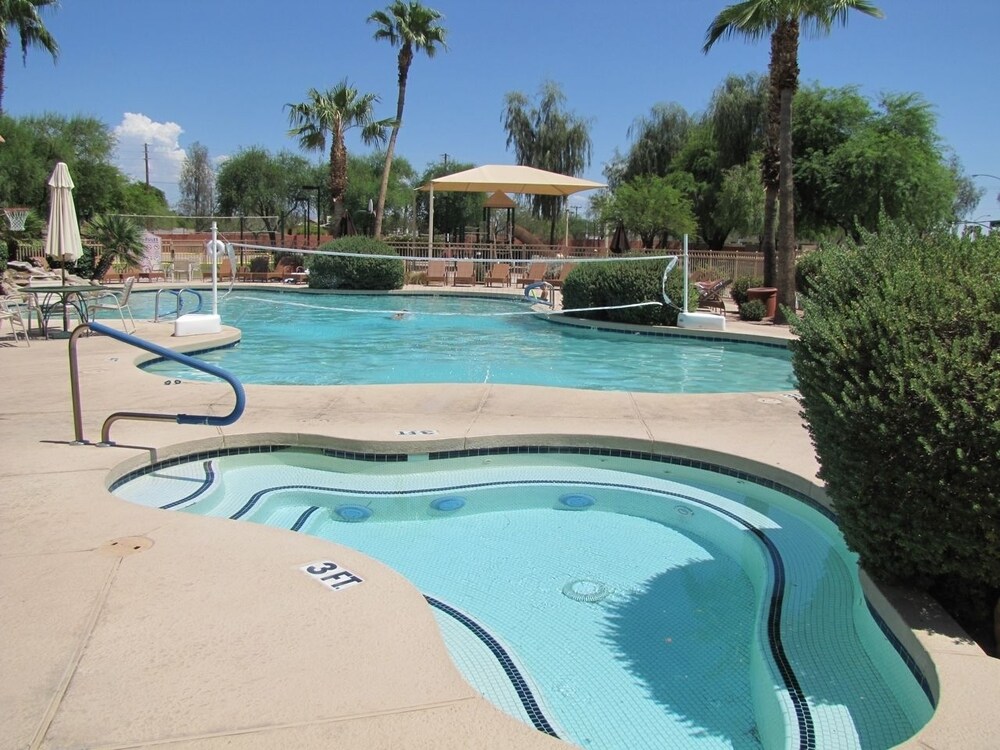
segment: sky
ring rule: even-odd
[[[217,163],[247,146],[300,152],[288,132],[287,104],[306,100],[308,88],[327,89],[345,78],[361,91],[378,94],[377,117],[393,117],[396,103],[396,49],[374,39],[369,13],[387,7],[387,0],[63,0],[55,9],[43,9],[43,20],[61,48],[56,62],[44,51],[32,48],[23,66],[16,40],[8,54],[3,105],[7,115],[20,116],[52,112],[96,117],[113,129],[118,139],[117,164],[132,178],[145,179],[144,144],[148,144],[150,181],[174,203],[184,151],[198,141]],[[479,165],[515,163],[502,124],[504,95],[519,90],[533,101],[544,81],[557,82],[566,96],[565,109],[589,122],[593,160],[581,177],[604,182],[603,167],[616,153],[629,150],[628,127],[657,103],[676,102],[692,114],[704,111],[713,91],[729,73],[767,72],[768,41],[722,40],[707,55],[701,51],[707,26],[729,0],[493,0],[424,0],[424,4],[442,12],[448,47],[431,58],[418,54],[410,70],[404,116],[395,151],[419,171],[443,159]],[[846,27],[835,28],[829,36],[801,39],[799,63],[801,83],[836,87],[852,85],[874,102],[881,93],[917,92],[934,108],[943,145],[957,154],[966,173],[992,175],[973,179],[987,193],[968,219],[1000,219],[1000,50],[1000,3],[996,0],[873,0],[885,13],[883,20],[852,13]],[[371,150],[349,137],[348,151],[360,154]],[[301,152],[315,164],[329,156]],[[586,205],[586,193],[575,196],[576,205]]]

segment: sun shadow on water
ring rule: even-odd
[[[630,672],[644,686],[649,698],[675,715],[697,735],[726,739],[735,750],[755,750],[761,747],[753,714],[749,676],[750,649],[754,634],[755,606],[753,589],[740,567],[726,557],[690,563],[651,578],[642,589],[605,604],[608,614],[605,641]]]

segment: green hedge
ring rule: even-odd
[[[321,289],[370,290],[388,290],[402,288],[405,276],[403,259],[396,260],[377,258],[353,258],[337,256],[309,255],[306,262],[309,272],[309,287]],[[355,254],[397,255],[396,251],[382,241],[362,236],[349,236],[323,244],[319,249]]]
[[[823,250],[822,274],[813,275],[802,321],[792,322],[799,339],[792,344],[794,370],[803,399],[804,411],[821,465],[821,474],[837,510],[846,540],[873,576],[892,582],[903,582],[983,602],[1000,591],[1000,232],[984,238],[961,238],[946,230],[927,236],[883,222],[877,234],[863,234],[858,245]]]
[[[662,302],[661,282],[666,260],[578,263],[568,275],[563,284],[563,309],[616,306],[651,301]],[[602,311],[574,313],[575,317],[612,322],[648,325],[676,325],[678,309],[661,305]],[[681,269],[678,265],[668,276],[667,294],[678,308],[683,300]],[[697,289],[692,285],[689,291],[689,301],[697,300]]]

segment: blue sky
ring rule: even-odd
[[[43,18],[62,49],[57,62],[34,48],[22,66],[16,42],[7,59],[5,110],[15,116],[49,111],[94,116],[117,130],[119,165],[134,178],[143,178],[143,142],[150,145],[151,181],[176,200],[179,165],[185,149],[197,141],[206,146],[211,157],[219,160],[243,147],[298,150],[288,135],[286,103],[304,101],[308,87],[326,89],[342,79],[380,96],[379,117],[394,115],[396,91],[395,49],[373,40],[367,16],[387,0],[63,0]],[[593,162],[583,176],[603,182],[602,168],[616,150],[628,150],[628,126],[659,102],[676,102],[692,113],[704,110],[712,92],[728,73],[765,72],[769,44],[723,40],[707,56],[701,52],[705,29],[727,0],[578,0],[572,4],[555,0],[426,0],[444,15],[449,49],[430,59],[420,55],[411,68],[404,121],[396,149],[419,170],[441,158],[478,164],[514,162],[500,119],[504,94],[516,90],[533,96],[546,79],[561,84],[568,109],[591,123]],[[882,92],[918,92],[934,107],[942,139],[959,157],[967,173],[1000,174],[1000,99],[998,95],[1000,2],[990,0],[874,0],[887,16],[881,21],[857,14],[826,38],[803,38],[800,49],[801,81],[829,86],[856,85],[872,99]],[[1000,179],[975,179],[988,192],[971,218],[1000,218]],[[358,142],[347,143],[353,153],[367,151]]]

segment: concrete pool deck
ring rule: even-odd
[[[0,748],[327,748],[457,748],[568,747],[500,713],[468,686],[450,660],[431,613],[418,591],[392,569],[347,548],[289,531],[138,507],[108,494],[108,478],[142,462],[224,445],[305,443],[353,450],[410,452],[521,443],[606,446],[671,453],[718,461],[810,491],[818,467],[794,397],[781,392],[698,396],[582,391],[492,384],[322,387],[247,386],[247,412],[234,426],[220,428],[151,422],[117,422],[111,430],[117,447],[74,446],[66,340],[32,340],[31,346],[0,346],[6,389],[0,412],[3,421],[0,517],[0,675]],[[884,593],[900,614],[885,616],[891,625],[909,624],[903,644],[918,644],[933,657],[940,697],[935,718],[905,747],[991,749],[999,743],[993,715],[1000,688],[1000,661],[988,658],[931,602],[906,592],[870,589],[876,604]],[[104,337],[87,337],[78,344],[85,437],[97,442],[103,420],[117,410],[223,415],[232,409],[232,391],[224,384],[166,382],[133,366],[141,352]],[[319,560],[333,560],[364,578],[365,584],[334,593],[318,585],[299,569]],[[138,336],[170,347],[198,348],[236,333],[172,339],[172,325],[139,322]],[[746,326],[752,334],[774,329]],[[429,430],[434,436],[398,434]]]

